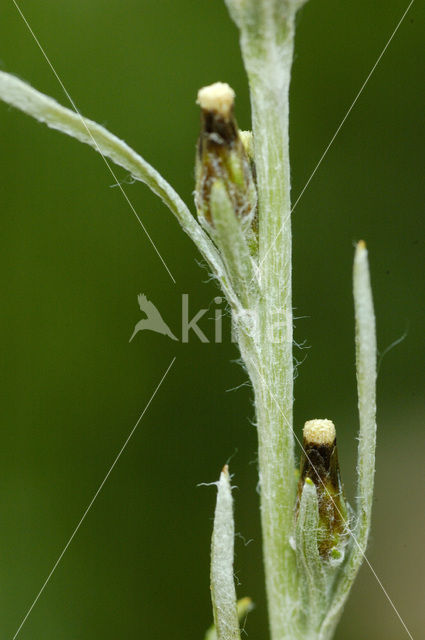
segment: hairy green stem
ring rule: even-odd
[[[233,116],[234,91],[227,85],[218,82],[200,91],[204,122],[199,155],[196,204],[201,227],[180,197],[158,172],[124,142],[98,124],[62,106],[12,75],[0,71],[0,99],[50,126],[95,148],[108,165],[107,157],[144,183],[167,205],[207,261],[229,300],[240,349],[254,388],[258,436],[263,548],[271,640],[331,640],[364,555],[370,527],[373,489],[376,435],[375,411],[376,353],[375,322],[366,248],[362,241],[357,246],[354,265],[354,293],[356,328],[356,360],[360,429],[359,433],[357,515],[341,507],[340,492],[332,495],[311,460],[307,460],[324,487],[315,481],[316,476],[306,478],[297,495],[293,440],[293,389],[291,255],[291,219],[289,149],[289,90],[293,50],[295,12],[304,0],[225,0],[240,31],[241,47],[250,87],[253,125],[254,156],[244,147]],[[238,618],[250,608],[247,600],[237,604],[233,573],[233,549],[234,527],[230,477],[226,466],[220,477],[212,543],[211,582],[215,625],[207,633],[208,640],[240,640]],[[332,538],[326,540],[329,557],[323,554],[323,517],[323,495],[327,494],[345,527],[338,533],[340,545]],[[308,449],[325,469],[323,442],[316,442]],[[306,422],[332,424],[327,420]]]
[[[293,394],[291,248],[289,141],[288,127],[289,117],[289,90],[293,48],[295,4],[291,2],[240,0],[228,0],[229,9],[240,30],[242,52],[250,86],[253,126],[255,164],[257,174],[259,229],[259,271],[260,295],[258,307],[257,328],[252,343],[242,342],[241,350],[254,384],[258,428],[263,546],[271,636],[272,640],[293,640],[299,637],[297,602],[297,579],[295,555],[290,543],[294,516],[295,484],[292,418]]]

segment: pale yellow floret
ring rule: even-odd
[[[311,444],[322,445],[332,445],[336,436],[336,432],[334,424],[331,420],[325,419],[315,419],[306,422],[303,430],[303,434],[305,441]]]
[[[217,82],[213,84],[202,88],[198,91],[197,102],[201,108],[207,111],[213,111],[219,114],[224,118],[228,118],[234,105],[235,92],[227,83]]]

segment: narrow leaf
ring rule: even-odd
[[[254,605],[251,598],[247,597],[244,597],[237,602],[237,610],[239,621],[239,623],[243,623],[248,614],[251,612],[254,607]],[[204,640],[217,640],[217,634],[216,629],[214,623],[207,631],[204,637]]]
[[[365,243],[361,241],[357,245],[355,254],[353,276],[353,286],[355,313],[356,340],[356,362],[359,420],[360,424],[358,454],[357,520],[351,534],[346,562],[342,566],[334,590],[331,606],[322,625],[319,640],[331,640],[342,611],[363,559],[367,544],[371,518],[375,465],[376,427],[376,343],[375,320],[367,254]]]
[[[214,524],[211,547],[211,592],[214,620],[218,640],[240,640],[237,605],[233,571],[234,541],[233,501],[231,493],[230,476],[226,465],[223,469],[218,482],[218,492],[214,520]]]
[[[211,234],[220,250],[224,260],[234,290],[239,296],[244,307],[249,308],[251,298],[256,288],[256,279],[252,260],[247,241],[233,207],[227,194],[226,189],[222,181],[218,180],[212,185],[210,200],[211,213],[213,226]]]
[[[167,181],[146,161],[122,140],[97,123],[68,108],[64,107],[53,99],[43,94],[13,75],[0,71],[0,99],[50,127],[68,135],[92,147],[104,157],[109,159],[126,170],[136,179],[146,184],[167,206],[176,217],[183,229],[195,243],[221,284],[231,305],[238,306],[234,293],[229,285],[224,266],[216,249],[211,241],[193,216],[184,202]]]
[[[296,548],[297,562],[300,572],[303,607],[306,621],[310,631],[317,629],[326,607],[326,587],[324,570],[318,547],[319,521],[319,511],[316,487],[310,478],[306,478],[301,495],[296,526]]]
[[[375,320],[367,254],[367,250],[364,242],[359,242],[356,249],[353,275],[356,329],[356,364],[358,399],[358,406],[360,427],[358,453],[357,525],[356,529],[357,539],[363,551],[366,547],[370,525],[374,483],[376,436],[376,341]]]

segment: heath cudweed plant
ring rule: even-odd
[[[164,178],[128,145],[100,125],[63,106],[12,75],[0,72],[0,98],[40,121],[87,144],[143,182],[161,198],[196,245],[224,293],[231,310],[235,335],[254,390],[259,453],[259,473],[264,560],[271,640],[326,640],[331,639],[365,553],[370,525],[374,476],[376,347],[375,324],[366,248],[364,242],[357,243],[354,261],[354,294],[359,425],[357,504],[354,510],[345,502],[338,464],[335,426],[330,420],[309,420],[304,427],[301,468],[297,475],[294,452],[291,263],[291,217],[288,125],[289,109],[288,99],[293,51],[295,15],[303,0],[225,0],[231,16],[239,28],[241,49],[249,83],[252,109],[252,133],[239,131],[234,114],[234,92],[228,85],[219,82],[198,91],[202,122],[196,158],[196,217]],[[214,623],[205,636],[210,640],[240,640],[239,622],[251,607],[249,599],[237,601],[233,573],[234,524],[230,476],[226,466],[220,475],[211,549],[211,588]]]

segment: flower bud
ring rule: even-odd
[[[314,419],[306,422],[303,431],[303,446],[298,493],[298,504],[307,477],[315,484],[317,493],[319,517],[318,546],[319,552],[322,558],[332,558],[337,559],[341,557],[347,529],[347,510],[344,499],[343,490],[338,462],[335,426],[332,421],[324,419]]]
[[[196,179],[195,202],[200,220],[210,232],[215,226],[210,202],[213,186],[218,181],[224,184],[233,210],[244,231],[250,229],[256,208],[256,191],[250,160],[242,140],[234,115],[234,92],[228,84],[218,82],[199,90],[197,101],[201,108],[201,131],[198,143],[196,170]]]

